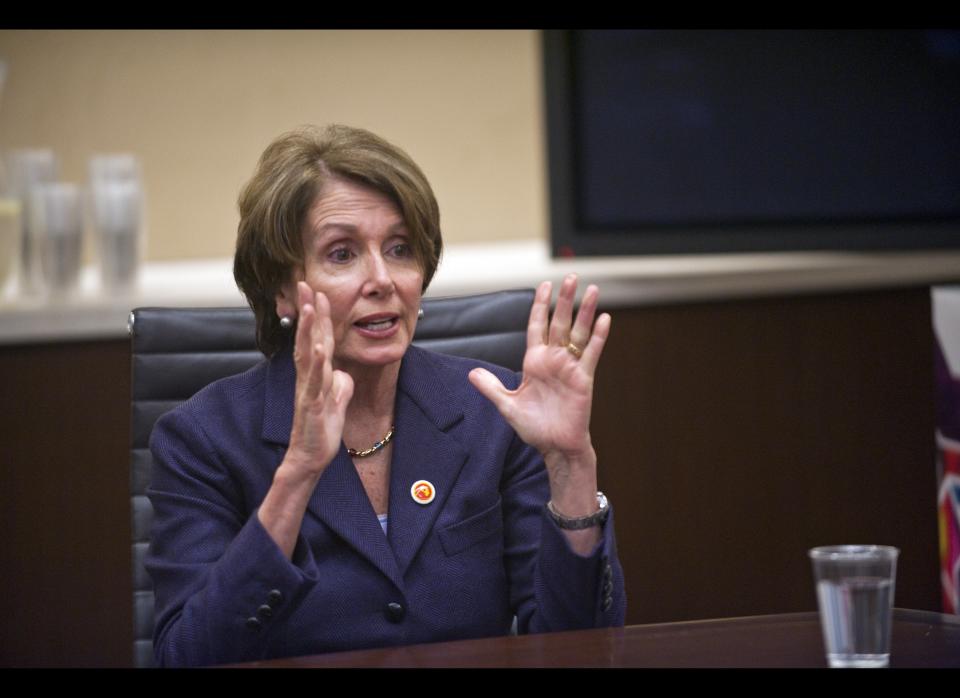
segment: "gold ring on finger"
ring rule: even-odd
[[[583,350],[573,343],[568,341],[566,348],[570,353],[578,359],[582,357]]]

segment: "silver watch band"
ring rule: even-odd
[[[597,501],[599,509],[597,512],[586,516],[575,518],[568,518],[559,513],[554,506],[552,500],[547,502],[547,509],[550,516],[559,528],[566,530],[580,530],[603,524],[609,516],[609,504],[605,495],[601,492],[597,492]]]

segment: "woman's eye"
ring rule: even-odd
[[[336,248],[329,253],[328,257],[331,261],[338,262],[346,262],[350,260],[352,255],[349,249],[345,248]]]
[[[408,257],[412,255],[412,249],[410,245],[406,243],[399,243],[392,248],[393,256],[400,257]]]

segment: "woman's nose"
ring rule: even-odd
[[[364,295],[383,295],[392,292],[394,287],[393,279],[388,265],[383,255],[376,253],[368,256],[366,267],[366,277],[363,291]]]

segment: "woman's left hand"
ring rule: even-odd
[[[594,374],[610,328],[610,315],[604,314],[594,323],[599,291],[593,284],[585,290],[579,312],[573,321],[573,309],[577,283],[576,276],[571,274],[562,281],[553,318],[549,318],[551,283],[543,282],[538,288],[531,311],[527,334],[527,347],[524,359],[522,384],[515,390],[507,390],[491,372],[475,368],[469,375],[471,383],[494,404],[522,439],[540,451],[551,471],[551,481],[555,481],[554,462],[560,468],[587,460],[595,463],[589,431]]]

